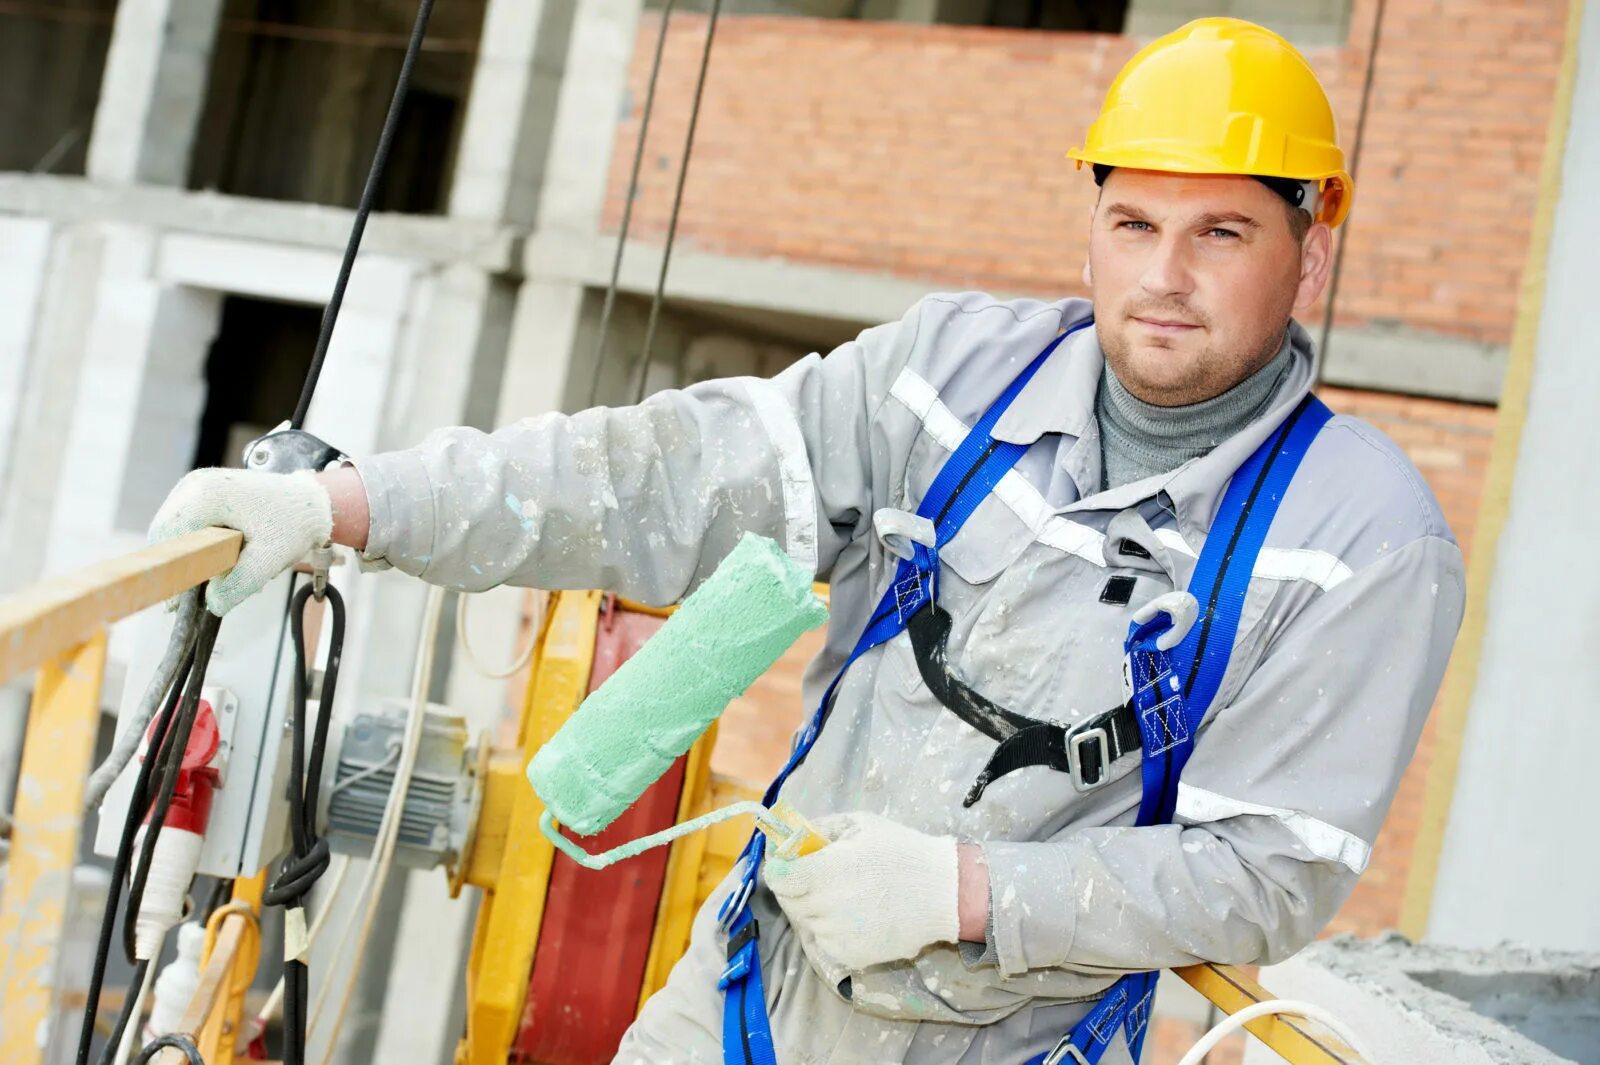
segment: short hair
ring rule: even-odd
[[[1302,243],[1315,220],[1310,210],[1302,205],[1308,196],[1314,197],[1314,189],[1309,187],[1311,183],[1288,178],[1251,175],[1281,198],[1287,212],[1287,220],[1292,236],[1297,243]],[[1113,168],[1105,164],[1092,164],[1092,170],[1097,187],[1103,189],[1104,183]]]

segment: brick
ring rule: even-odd
[[[806,256],[812,247],[838,266],[1051,295],[1074,291],[1085,238],[1079,207],[1092,201],[1092,183],[1061,157],[1087,126],[1109,81],[1137,45],[1122,37],[798,18],[725,16],[720,25],[679,234],[699,248],[746,256]],[[1459,301],[1420,299],[1416,285],[1493,286],[1520,275],[1567,9],[1559,0],[1510,5],[1472,0],[1441,6],[1418,0],[1394,0],[1386,7],[1345,278],[1404,278],[1406,287],[1378,287],[1340,304],[1340,320],[1354,326],[1377,317],[1501,344],[1511,335],[1514,300],[1478,301],[1463,315]],[[664,233],[704,26],[701,17],[684,14],[672,20],[635,224],[642,235]],[[1309,53],[1333,94],[1348,146],[1352,139],[1374,2],[1361,0],[1351,18],[1350,44]],[[636,111],[620,123],[606,218],[617,224],[638,118]],[[656,24],[648,19],[639,36],[632,75],[633,100],[641,101]]]

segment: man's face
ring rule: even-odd
[[[1092,293],[1097,331],[1107,360],[1123,385],[1140,400],[1163,406],[1187,405],[1219,395],[1254,373],[1279,351],[1291,315],[1312,305],[1328,276],[1330,236],[1327,226],[1316,223],[1301,241],[1293,234],[1286,202],[1254,178],[1222,175],[1184,175],[1120,169],[1109,173],[1093,215],[1085,281]]]

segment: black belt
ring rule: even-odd
[[[949,671],[947,646],[952,620],[936,603],[930,602],[917,612],[907,624],[920,675],[938,701],[971,726],[997,741],[997,748],[963,800],[964,807],[974,806],[990,783],[1023,767],[1041,765],[1069,774],[1077,790],[1091,790],[1105,781],[1110,764],[1129,752],[1142,749],[1138,721],[1132,705],[1125,703],[1071,727],[1029,718],[999,706],[961,682]]]

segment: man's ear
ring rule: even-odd
[[[1092,291],[1093,287],[1092,270],[1090,259],[1086,254],[1082,269],[1081,276],[1083,283],[1087,289]]]
[[[1302,249],[1300,276],[1293,308],[1295,312],[1304,311],[1315,303],[1328,284],[1332,265],[1332,232],[1325,223],[1315,223],[1304,238]]]

